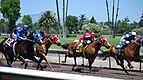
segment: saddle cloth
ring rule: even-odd
[[[76,49],[76,52],[83,52],[84,50],[88,45],[87,44],[84,48],[82,44],[82,43],[83,42],[79,43]]]
[[[14,42],[14,39],[10,38],[8,38],[5,42],[7,45],[11,47],[13,42]]]

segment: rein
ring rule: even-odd
[[[50,41],[51,44],[52,42],[50,39],[50,38],[47,39]]]

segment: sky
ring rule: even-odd
[[[97,21],[97,22],[101,22],[108,21],[107,17],[106,0],[69,0],[68,16],[69,15],[71,15],[79,17],[81,14],[85,14],[86,17],[90,19],[93,15]],[[21,7],[21,11],[20,9],[21,16],[25,15],[34,14],[40,14],[48,10],[53,11],[55,14],[56,12],[56,0],[19,0],[21,1],[20,5]],[[137,22],[139,21],[141,16],[143,12],[143,0],[120,0],[119,9],[119,13],[118,20],[122,20],[127,17],[129,18],[130,22],[136,21]],[[112,6],[113,0],[108,0],[109,8],[110,19],[111,19],[112,13]],[[59,0],[59,6],[61,15],[60,15],[62,18],[62,2],[63,0]],[[116,14],[117,2],[118,0],[115,0],[115,12]],[[65,0],[66,1],[68,0]]]

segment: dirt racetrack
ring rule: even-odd
[[[138,70],[133,70],[131,71],[132,70],[127,71],[131,74],[130,75],[126,75],[125,72],[118,68],[110,68],[112,69],[105,67],[93,67],[92,72],[89,72],[89,68],[85,66],[81,72],[75,71],[72,70],[72,64],[60,64],[60,65],[57,63],[53,63],[52,61],[51,65],[53,66],[54,70],[50,70],[48,66],[46,69],[43,70],[48,71],[58,72],[67,73],[75,74],[86,75],[94,76],[103,77],[114,78],[118,79],[131,80],[143,80],[143,72],[137,71]],[[37,64],[31,61],[28,61],[28,69],[36,69],[36,66]],[[22,63],[18,61],[17,61],[16,61],[12,64],[17,68],[22,68],[25,66],[20,64]],[[2,66],[6,66],[6,61],[4,59],[0,59],[0,65]],[[44,61],[42,64],[43,65],[45,65]],[[82,67],[80,66],[79,66],[77,67]]]

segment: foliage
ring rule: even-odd
[[[38,22],[40,27],[44,27],[47,28],[48,31],[50,27],[52,27],[57,26],[57,22],[58,24],[56,17],[55,18],[55,13],[54,13],[50,11],[45,11],[47,12],[44,12],[41,16],[39,20],[39,22]],[[48,32],[49,34],[49,31]]]
[[[31,19],[30,15],[24,15],[22,21],[22,25],[26,25],[30,26],[31,30],[32,29],[32,25],[33,27],[32,22],[32,17]]]
[[[139,28],[133,29],[132,31],[136,32],[138,34],[143,35],[143,27],[141,27]]]
[[[8,22],[9,30],[10,31],[12,31],[13,28],[16,27],[16,22],[20,16],[20,0],[1,0],[1,9],[0,7],[1,12],[3,15],[3,17],[7,19],[9,23]]]
[[[77,34],[67,34],[67,36],[66,34],[67,38],[72,37],[77,37]]]
[[[98,25],[100,24],[89,23],[84,25],[83,25],[82,29],[83,33],[87,32],[91,32],[100,33],[100,32],[103,28],[100,26]]]
[[[6,32],[8,28],[7,27],[7,23],[4,19],[0,19],[0,32],[1,30],[3,34],[4,33]]]
[[[68,31],[70,34],[75,33],[77,33],[79,29],[78,24],[78,17],[69,15],[68,17],[67,15],[67,27]]]

